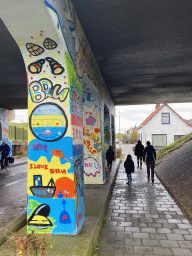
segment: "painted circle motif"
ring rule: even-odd
[[[65,113],[63,109],[59,106],[57,104],[51,103],[43,103],[34,108],[34,109],[31,114],[29,120],[29,124],[31,131],[35,137],[41,140],[49,142],[56,141],[62,138],[65,134],[67,130],[68,124],[67,118]]]

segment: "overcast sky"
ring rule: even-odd
[[[154,104],[146,105],[138,105],[118,106],[116,108],[116,115],[115,119],[116,125],[116,133],[118,133],[119,131],[119,111],[120,113],[120,131],[124,132],[132,127],[137,126],[139,126],[155,109],[155,104]],[[187,119],[192,119],[192,103],[175,103],[173,104],[169,103],[170,107],[174,110],[183,118],[189,120]],[[15,113],[15,122],[27,122],[28,118],[28,111],[26,110],[16,110]]]
[[[115,120],[116,124],[116,133],[118,133],[119,131],[119,111],[120,113],[120,131],[124,132],[132,127],[137,126],[139,126],[155,109],[155,104],[147,104],[149,105],[145,105],[117,106],[116,109],[116,116]],[[171,108],[175,111],[184,119],[192,119],[192,103],[177,103],[171,104],[173,103],[168,103]]]

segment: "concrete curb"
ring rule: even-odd
[[[6,236],[5,234],[9,235],[10,233],[19,231],[26,223],[27,217],[27,212],[23,212],[20,216],[11,222],[6,226],[0,229],[0,246],[4,243],[6,242]]]

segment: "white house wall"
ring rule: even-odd
[[[172,143],[174,142],[174,135],[184,135],[192,132],[192,127],[188,125],[168,107],[164,105],[159,111],[148,123],[138,130],[139,135],[140,133],[140,139],[141,137],[141,132],[142,134],[142,143],[145,145],[148,140],[152,143],[152,134],[166,134],[167,136],[167,146]],[[161,115],[163,113],[170,113],[170,124],[162,124],[162,120]]]

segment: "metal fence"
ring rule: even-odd
[[[9,140],[16,141],[27,141],[28,139],[28,131],[27,129],[14,126],[9,126],[8,130],[8,134]]]

